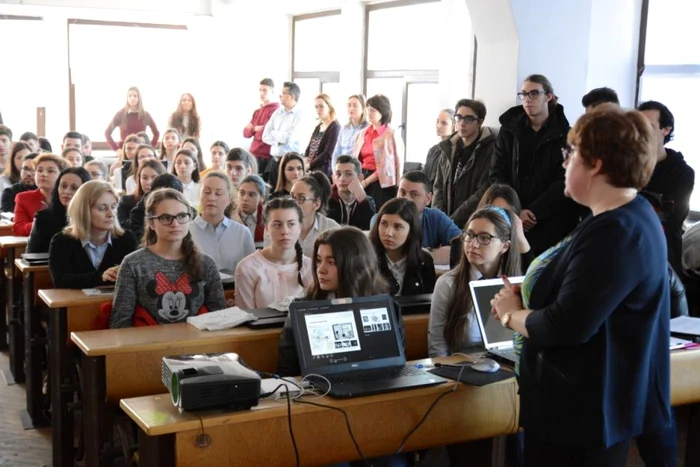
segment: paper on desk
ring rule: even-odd
[[[694,344],[691,341],[674,337],[670,337],[670,350],[673,350],[685,348],[685,347]]]
[[[193,317],[188,317],[187,322],[198,329],[203,330],[213,331],[233,328],[243,323],[257,319],[255,316],[237,307],[233,307],[213,312],[206,313]]]
[[[88,296],[92,296],[109,295],[113,294],[115,292],[115,288],[113,287],[105,287],[103,288],[94,288],[82,289],[83,293]]]
[[[287,312],[289,311],[289,307],[291,303],[297,297],[291,296],[290,296],[281,300],[271,303],[273,304],[268,305],[268,308],[270,308],[274,309],[278,311]]]
[[[221,271],[219,271],[220,278],[222,282],[226,283],[227,282],[233,282],[235,278],[234,276]]]
[[[672,333],[695,335],[700,336],[700,318],[695,318],[684,316],[671,319],[670,324],[670,329]]]

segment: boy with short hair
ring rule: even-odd
[[[329,202],[328,217],[343,225],[351,225],[365,231],[369,230],[371,220],[376,211],[375,201],[365,193],[361,183],[364,178],[362,174],[360,160],[344,154],[336,159],[334,174],[334,184]]]

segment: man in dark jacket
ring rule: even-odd
[[[455,106],[455,127],[457,131],[447,139],[439,144],[440,154],[437,163],[436,177],[433,189],[434,193],[433,207],[441,210],[450,216],[459,228],[463,228],[471,215],[475,211],[481,197],[489,185],[488,180],[489,169],[495,148],[496,138],[496,131],[482,126],[486,113],[486,107],[482,102],[463,98]]]
[[[328,205],[328,217],[343,225],[350,225],[365,231],[370,229],[370,221],[376,212],[376,207],[373,198],[366,195],[360,183],[363,179],[360,161],[356,158],[345,155],[337,157],[334,172],[334,183]]]
[[[657,162],[652,177],[644,191],[658,196],[662,207],[659,213],[665,232],[667,242],[668,260],[679,275],[684,273],[681,265],[682,233],[683,223],[688,215],[690,199],[694,186],[694,170],[686,163],[682,154],[671,149],[665,148],[665,144],[672,140],[675,124],[673,115],[664,104],[654,101],[648,101],[641,104],[638,108],[649,120],[657,136]]]
[[[565,172],[562,163],[562,153],[570,126],[547,78],[541,75],[531,75],[523,82],[519,96],[523,103],[506,111],[499,119],[502,125],[497,140],[489,177],[491,183],[502,183],[510,185],[516,190],[522,206],[521,217],[526,236],[536,256],[566,237],[577,224],[583,209],[564,194]]]

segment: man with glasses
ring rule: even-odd
[[[511,108],[499,117],[502,126],[498,136],[489,176],[490,183],[502,183],[512,186],[518,194],[523,208],[520,215],[525,233],[534,254],[538,255],[561,240],[569,234],[577,224],[583,208],[564,195],[565,172],[562,163],[562,150],[566,145],[566,140],[570,125],[548,79],[541,75],[530,75],[523,82],[518,96],[523,104]]]
[[[16,195],[23,192],[36,189],[34,174],[35,176],[35,171],[33,163],[33,159],[37,157],[37,153],[30,153],[25,156],[22,163],[20,174],[21,178],[19,182],[8,187],[3,190],[0,205],[0,212],[5,212],[14,213]]]
[[[456,103],[454,119],[456,132],[439,144],[440,154],[437,160],[436,178],[433,189],[434,194],[433,207],[441,210],[451,217],[460,228],[464,227],[472,213],[475,211],[481,197],[487,188],[489,168],[495,150],[496,132],[488,127],[482,127],[486,114],[486,107],[481,101],[462,99]]]

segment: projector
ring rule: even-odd
[[[258,374],[242,365],[238,360],[238,355],[234,353],[216,354],[186,355],[163,357],[162,364],[162,380],[165,386],[169,390],[173,404],[183,410],[188,411],[221,408],[240,410],[246,410],[258,405],[261,385],[261,379]]]

